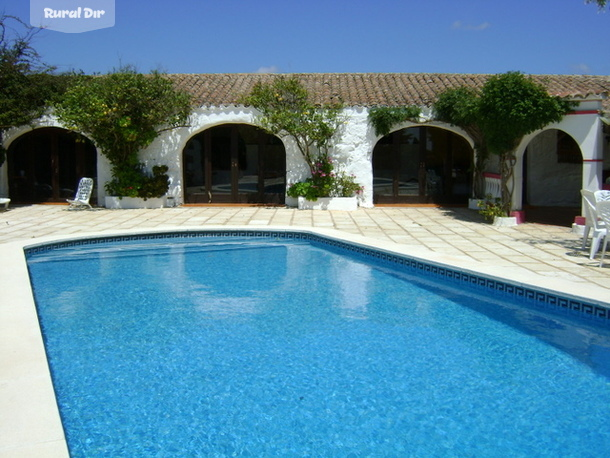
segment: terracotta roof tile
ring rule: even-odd
[[[393,106],[408,105],[431,106],[439,93],[449,88],[464,86],[482,87],[490,75],[476,74],[402,73],[308,73],[306,74],[281,74],[285,77],[297,77],[308,90],[316,103],[327,103],[340,98],[347,106]],[[237,104],[242,96],[248,94],[257,82],[271,82],[278,74],[172,74],[168,75],[179,87],[191,93],[196,104],[202,106],[223,106]],[[610,76],[562,75],[532,75],[534,79],[544,84],[552,95],[574,98],[583,98],[595,96],[604,98],[604,111],[610,112]]]

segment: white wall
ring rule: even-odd
[[[169,166],[170,184],[169,195],[174,197],[176,205],[183,203],[182,151],[191,137],[214,126],[231,123],[241,123],[257,126],[259,113],[255,110],[241,106],[225,106],[221,107],[202,107],[194,111],[190,120],[190,126],[162,133],[148,148],[141,152],[141,159],[149,169],[158,164],[165,164]],[[360,107],[345,108],[343,122],[334,138],[330,154],[334,158],[336,167],[356,176],[356,181],[365,188],[359,205],[367,207],[373,207],[373,185],[372,152],[376,143],[381,137],[376,135],[368,120],[368,109]],[[594,110],[601,108],[600,101],[587,101],[580,104],[582,114],[568,115],[559,123],[548,127],[565,131],[579,143],[585,162],[581,179],[583,188],[598,189],[601,184],[601,173],[604,155],[603,150],[608,148],[603,139],[600,117]],[[287,185],[306,179],[309,174],[309,169],[296,145],[290,139],[282,138],[286,152]],[[528,145],[540,132],[536,132],[524,139],[517,151],[518,162],[515,171],[516,186],[514,198],[514,208],[521,208],[521,180],[523,176],[523,153]],[[98,152],[98,201],[103,203],[105,183],[110,180],[110,165],[104,156]],[[405,123],[399,126],[395,126],[395,130],[424,124],[443,128],[464,136],[472,146],[472,140],[460,129],[444,124],[430,121],[429,110],[424,112],[420,123]],[[13,140],[32,129],[28,127],[8,130],[4,136],[4,145],[7,149]],[[8,182],[6,164],[0,170],[0,195],[8,195]],[[564,179],[562,169],[538,178],[546,182],[560,182]],[[35,127],[61,126],[54,117],[44,117]],[[544,169],[547,165],[539,164],[534,167]],[[554,184],[548,184],[552,195]],[[491,160],[488,168],[495,166]],[[535,142],[531,148],[538,148]],[[563,178],[552,177],[558,174]]]
[[[373,130],[368,121],[368,109],[355,107],[345,109],[343,122],[337,132],[331,153],[334,160],[336,168],[356,177],[356,182],[364,187],[359,204],[364,207],[373,207],[373,184],[372,153],[376,140]]]
[[[529,144],[526,164],[527,170],[527,197],[529,205],[542,206],[568,206],[579,207],[581,199],[580,191],[582,182],[582,164],[564,163],[557,163],[557,130],[551,129],[538,134]]]
[[[201,132],[215,126],[232,123],[240,123],[259,126],[259,114],[255,109],[238,106],[228,106],[226,107],[203,107],[195,111],[191,117],[189,127],[181,128],[163,134],[141,153],[141,158],[149,168],[159,163],[168,165],[171,182],[168,194],[174,197],[177,205],[183,203],[182,153],[189,139]],[[357,177],[357,182],[365,187],[360,205],[372,207],[372,172],[371,155],[375,140],[368,122],[368,112],[361,108],[349,108],[345,110],[343,123],[340,127],[330,150],[330,154],[334,160],[337,168]],[[310,175],[308,166],[293,140],[286,138],[281,138],[286,150],[287,185],[303,180]]]
[[[587,100],[579,103],[572,114],[567,115],[559,122],[550,125],[525,137],[517,149],[517,162],[514,175],[515,184],[512,207],[517,210],[522,208],[522,186],[524,165],[523,160],[525,150],[529,148],[528,156],[536,156],[536,151],[531,149],[530,144],[541,132],[551,129],[562,130],[571,136],[579,145],[583,158],[582,173],[579,188],[595,190],[600,189],[601,185],[604,152],[602,140],[602,125],[599,113],[602,107],[601,100]],[[559,176],[556,181],[560,182],[564,179]]]

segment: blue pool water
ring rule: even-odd
[[[605,456],[610,449],[610,333],[607,320],[585,319],[539,307],[532,301],[501,301],[477,288],[453,282],[441,282],[401,266],[304,240],[209,236],[198,238],[118,241],[80,246],[59,246],[28,254],[28,263],[46,347],[70,452],[75,457],[114,456]]]

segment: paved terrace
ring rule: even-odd
[[[599,268],[599,253],[594,261],[588,260],[588,252],[580,250],[582,238],[567,227],[529,223],[513,227],[495,227],[486,223],[476,211],[460,208],[410,207],[379,207],[351,212],[314,210],[302,211],[281,207],[188,207],[142,210],[108,210],[100,207],[92,210],[70,211],[65,205],[34,205],[12,208],[0,214],[0,243],[29,240],[50,236],[72,235],[140,229],[203,228],[214,226],[265,227],[282,227],[332,229],[350,235],[357,235],[376,240],[391,249],[398,246],[404,251],[425,249],[445,255],[461,257],[499,268],[518,267],[542,276],[572,281],[586,291],[588,285],[595,284],[604,289],[599,300],[610,302],[610,253],[605,267]]]

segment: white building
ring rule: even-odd
[[[359,205],[371,207],[378,203],[414,204],[419,203],[465,204],[472,193],[473,140],[459,128],[431,120],[431,106],[438,94],[450,87],[465,86],[482,87],[488,75],[429,74],[297,74],[299,79],[317,102],[343,101],[345,121],[335,137],[331,154],[340,168],[353,175],[364,188]],[[190,126],[163,134],[140,155],[149,168],[157,164],[168,164],[171,183],[169,193],[175,204],[240,203],[284,204],[286,186],[307,177],[308,169],[296,146],[291,141],[269,135],[258,127],[258,111],[239,104],[240,97],[247,95],[257,81],[270,82],[276,75],[254,74],[169,74],[178,86],[192,94],[197,107],[192,114]],[[610,129],[604,117],[610,112],[610,77],[548,75],[533,77],[546,85],[550,94],[565,97],[579,102],[578,107],[561,121],[524,138],[518,149],[515,176],[514,208],[525,206],[580,206],[580,188],[599,189],[610,175]],[[105,193],[103,184],[111,179],[107,159],[88,141],[78,141],[79,136],[66,130],[50,116],[35,126],[9,130],[3,137],[8,159],[0,170],[0,195],[9,196],[14,203],[62,201],[73,195],[80,176],[93,176],[97,184],[96,201],[103,205]],[[422,106],[423,117],[416,123],[408,122],[397,126],[385,137],[377,136],[368,119],[369,108],[376,106],[412,106]],[[491,160],[488,165],[489,172],[497,172],[497,161]]]

